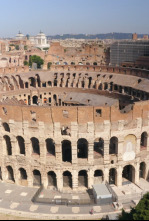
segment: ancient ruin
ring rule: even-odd
[[[149,71],[130,68],[114,67],[93,65],[53,65],[50,70],[43,71],[37,70],[36,71],[22,70],[1,69],[0,82],[0,125],[1,129],[0,138],[1,147],[0,162],[0,166],[1,170],[0,177],[3,181],[31,187],[43,185],[46,188],[57,189],[61,192],[68,192],[73,191],[77,192],[92,188],[93,185],[104,182],[120,187],[126,179],[138,185],[141,178],[148,179],[149,167],[149,138],[148,134],[149,128],[149,82],[148,77]]]

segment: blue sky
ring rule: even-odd
[[[12,37],[16,35],[19,30],[25,34],[35,35],[41,30],[48,35],[71,33],[74,34],[82,33],[89,34],[103,33],[116,32],[130,32],[145,33],[149,34],[149,0],[0,0],[1,5],[0,16],[0,37]]]

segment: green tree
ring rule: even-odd
[[[28,66],[29,65],[28,61],[24,61],[24,66]]]
[[[29,66],[33,67],[32,66],[32,64],[35,63],[37,64],[37,68],[41,68],[41,67],[44,63],[44,61],[40,56],[34,55],[30,57],[29,62]]]
[[[29,49],[28,48],[25,44],[24,49],[25,50]]]
[[[17,46],[16,44],[15,49],[18,50],[20,49],[18,44]]]
[[[130,213],[126,213],[123,209],[122,214],[119,219],[120,220],[149,220],[149,193],[147,194],[146,194],[136,207],[135,209],[132,209]]]
[[[48,68],[49,70],[52,64],[52,62],[49,62],[47,66]]]

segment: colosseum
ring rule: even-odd
[[[91,189],[94,184],[101,183],[108,183],[113,185],[117,188],[121,187],[123,182],[127,180],[139,186],[140,179],[148,180],[149,176],[149,100],[149,71],[130,68],[126,68],[99,66],[71,65],[51,66],[51,69],[46,71],[10,70],[1,69],[0,80],[0,141],[1,145],[0,164],[0,179],[7,182],[30,187],[43,185],[46,188],[52,189],[56,188],[59,192],[78,192]]]

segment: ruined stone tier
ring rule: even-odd
[[[149,137],[148,139],[149,123],[148,80],[143,78],[113,73],[91,72],[49,72],[30,72],[25,74],[5,76],[1,77],[0,96],[1,96],[0,111],[0,136],[1,148],[0,161],[1,171],[0,175],[1,179],[7,182],[14,182],[19,185],[36,186],[42,183],[45,188],[58,188],[59,191],[82,191],[82,189],[91,188],[93,184],[98,183],[107,182],[121,187],[123,179],[127,179],[137,184],[141,178],[147,179],[149,168]],[[95,97],[99,95],[99,100]]]

